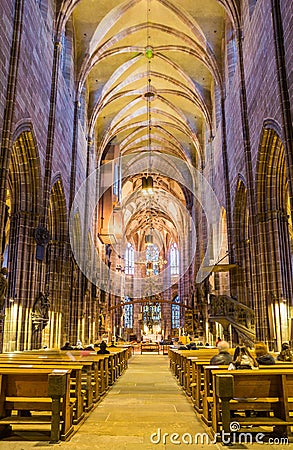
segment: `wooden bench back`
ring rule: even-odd
[[[234,379],[234,396],[241,398],[260,398],[281,397],[283,394],[283,383],[286,379],[287,391],[289,396],[293,396],[293,368],[289,369],[277,368],[279,369],[268,370],[264,369],[254,370],[234,370],[230,371],[224,370],[212,370],[213,379],[216,375],[226,374],[233,375]]]
[[[263,398],[280,397],[282,394],[282,385],[279,373],[275,373],[266,371],[265,373],[257,371],[243,370],[238,370],[237,373],[233,373],[234,379],[234,397],[247,398]],[[246,372],[254,372],[248,374]]]
[[[7,397],[48,397],[48,374],[41,374],[37,373],[31,374],[26,374],[20,373],[16,374],[2,375],[3,381],[2,388],[5,387],[5,393]]]

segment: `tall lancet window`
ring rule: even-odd
[[[158,275],[159,273],[159,250],[156,244],[151,244],[153,245],[148,245],[146,251],[146,257],[147,267],[146,274],[150,276],[153,275]]]
[[[125,274],[128,275],[134,275],[134,250],[133,246],[129,243],[127,243],[125,254]]]
[[[173,301],[174,302],[176,302],[172,304],[172,328],[180,328],[180,305],[175,303],[179,303],[179,296],[176,296]]]
[[[124,311],[124,328],[133,328],[133,304],[131,303],[131,299],[127,296],[125,296]]]
[[[179,273],[179,251],[176,243],[173,243],[170,249],[170,267],[171,275],[178,275]]]

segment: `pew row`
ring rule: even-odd
[[[211,411],[214,399],[213,398],[214,388],[215,390],[213,375],[216,374],[230,374],[236,371],[228,371],[228,366],[222,365],[223,366],[206,365],[203,366],[204,374],[204,385],[203,389],[200,393],[201,398],[203,407],[202,411],[201,418],[206,425],[211,426],[212,424]],[[257,371],[267,371],[270,373],[276,370],[293,370],[293,363],[287,363],[285,364],[265,365],[260,367]]]
[[[287,437],[292,443],[293,439],[291,428],[293,424],[293,369],[278,369],[273,371],[263,370],[238,370],[222,373],[212,372],[213,382],[214,388],[213,392],[212,415],[212,422],[211,431],[214,436],[222,430],[225,432],[231,432],[230,424],[236,421],[239,425],[239,431],[248,425],[269,427],[273,429],[274,433]],[[254,412],[253,416],[250,412]]]
[[[7,353],[0,355],[0,370],[13,370],[20,375],[20,381],[24,371],[29,370],[33,373],[38,373],[42,370],[49,372],[64,371],[68,370],[69,376],[69,394],[66,411],[70,411],[70,418],[67,419],[62,428],[61,439],[66,440],[74,430],[74,426],[87,416],[96,402],[102,398],[109,388],[125,370],[128,365],[128,360],[131,354],[128,348],[120,349],[114,349],[110,354],[104,355],[95,352],[83,351],[74,351],[70,352],[62,351],[46,352],[40,351]],[[20,417],[20,414],[14,412],[23,410],[33,412],[31,399],[29,395],[22,399],[21,408],[16,408],[20,403],[13,404],[13,422],[19,417],[18,423],[20,422],[25,429],[29,424],[34,423],[37,419],[34,413],[29,415],[32,417]],[[6,422],[4,427],[0,428],[0,436],[5,434],[9,429]],[[51,400],[47,399],[46,403],[47,407]],[[3,426],[5,417],[1,416]],[[48,422],[48,414],[46,419]]]
[[[195,409],[204,423],[210,427],[210,434],[214,437],[221,429],[226,430],[231,426],[227,424],[227,417],[226,412],[228,408],[224,409],[224,424],[222,428],[222,403],[224,400],[220,396],[216,397],[215,374],[232,376],[235,373],[238,378],[240,373],[244,373],[243,370],[233,371],[228,371],[228,366],[210,366],[209,361],[212,356],[210,351],[206,353],[206,349],[199,351],[184,351],[170,349],[169,353],[170,359],[170,367],[176,377],[188,396],[191,397]],[[250,403],[248,402],[257,396],[248,396],[248,390],[245,386],[246,397],[245,401],[239,403],[239,398],[244,398],[236,383],[234,395],[229,401],[229,407],[232,412],[232,420],[233,418],[233,410],[240,414],[240,425],[244,426],[248,424],[270,427],[275,431],[282,433],[291,439],[291,431],[293,411],[293,395],[288,388],[286,392],[278,392],[279,395],[272,398],[269,396],[262,397]],[[251,378],[253,373],[255,377],[262,373],[269,379],[277,374],[279,382],[283,387],[288,383],[291,390],[291,378],[289,378],[289,372],[286,376],[286,382],[281,383],[280,375],[291,370],[293,375],[293,364],[286,362],[278,362],[274,365],[260,366],[259,370],[251,370],[245,371],[249,373]],[[254,418],[247,417],[243,414],[253,409],[258,412]],[[257,379],[260,386],[266,378]],[[257,382],[253,379],[253,385]],[[234,398],[238,398],[237,402]]]
[[[70,370],[54,370],[47,368],[38,368],[37,370],[30,368],[0,368],[0,385],[1,389],[0,398],[0,435],[5,436],[12,430],[13,426],[18,425],[24,426],[32,424],[40,429],[50,427],[50,435],[52,444],[62,439],[67,439],[73,432],[72,418],[73,410],[73,405],[70,399]],[[29,412],[29,414],[21,414],[22,411]]]

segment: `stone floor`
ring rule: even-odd
[[[70,441],[52,445],[48,445],[48,437],[44,434],[15,433],[14,437],[0,441],[0,449],[15,450],[41,449],[80,450],[89,450],[93,449],[106,450],[133,450],[140,449],[151,450],[187,448],[202,450],[208,448],[214,448],[221,450],[228,448],[219,443],[215,444],[207,443],[207,435],[203,436],[203,443],[199,435],[195,443],[194,436],[198,433],[207,433],[195,413],[191,403],[175,380],[168,367],[168,357],[162,355],[146,354],[133,356],[128,369],[110,390],[100,403],[95,408]],[[243,449],[260,450],[269,447],[274,450],[293,448],[293,444],[286,445],[282,444],[277,445],[259,444],[235,444],[228,447],[234,449]],[[173,437],[176,443],[172,443],[172,433],[178,433],[178,437]],[[191,438],[193,443],[188,443]]]

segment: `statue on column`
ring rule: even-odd
[[[6,267],[2,267],[0,273],[0,312],[1,312],[4,306],[7,290],[8,286],[8,282],[6,277],[8,272],[7,268]]]
[[[32,319],[35,331],[39,330],[41,331],[44,329],[47,324],[49,320],[49,309],[50,305],[47,294],[40,292],[39,295],[35,301],[33,306],[32,313]]]

